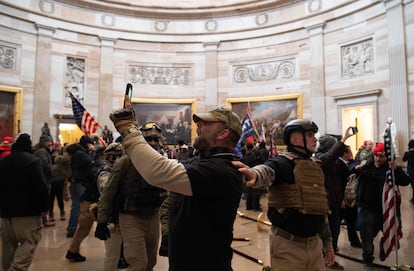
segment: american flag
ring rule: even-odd
[[[79,101],[73,94],[69,92],[72,102],[72,106],[74,117],[78,126],[82,130],[85,135],[89,136],[95,133],[99,125],[94,118],[83,106]]]
[[[382,199],[383,215],[383,236],[381,241],[384,251],[385,257],[388,257],[391,252],[393,248],[398,249],[399,247],[399,240],[402,236],[401,225],[400,220],[398,217],[398,205],[399,191],[397,186],[394,180],[393,172],[389,167],[386,173],[386,179],[384,183]],[[390,127],[388,126],[385,131],[384,136],[384,150],[388,161],[394,161],[394,154],[393,145]]]
[[[273,136],[270,136],[270,141],[269,154],[269,158],[272,158],[278,156],[278,153],[276,148],[276,144],[275,144]]]

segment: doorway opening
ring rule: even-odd
[[[347,107],[342,108],[342,130],[344,131],[350,126],[357,127],[358,131],[356,135],[350,138],[345,143],[350,146],[353,152],[354,156],[365,140],[370,140],[374,141],[374,135],[373,137],[374,129],[373,125],[374,121],[374,109],[373,105],[361,105],[363,106]]]
[[[60,123],[58,128],[59,132],[59,140],[62,144],[62,145],[66,143],[72,144],[73,143],[79,142],[80,138],[82,137],[83,133],[80,129],[77,124],[69,123]]]
[[[3,137],[8,136],[15,137],[20,131],[20,125],[22,109],[21,107],[22,103],[22,88],[0,85],[0,141]]]
[[[73,115],[54,114],[57,123],[56,124],[57,127],[56,132],[56,137],[58,140],[62,145],[62,146],[66,143],[70,144],[79,142],[80,138],[82,137],[83,133],[77,125]]]

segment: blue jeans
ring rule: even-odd
[[[73,181],[70,185],[70,190],[72,204],[71,202],[71,209],[67,228],[67,232],[71,234],[73,234],[76,230],[80,213],[80,199],[81,195],[85,192],[85,187],[80,183],[73,183]]]
[[[373,262],[374,258],[373,256],[374,250],[373,240],[376,236],[380,230],[382,230],[382,213],[376,213],[368,209],[364,208],[360,208],[358,215],[358,220],[359,222],[362,247],[363,253],[362,255],[364,264],[369,264]]]

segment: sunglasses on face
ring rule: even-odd
[[[159,142],[159,138],[157,137],[145,137],[145,140],[148,142],[154,141],[155,142]]]

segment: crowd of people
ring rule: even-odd
[[[54,144],[46,122],[38,142],[34,145],[29,134],[19,134],[16,139],[5,135],[0,146],[0,170],[3,174],[0,183],[0,212],[2,220],[2,266],[5,271],[28,270],[38,243],[41,239],[41,228],[55,226],[54,206],[56,197],[60,220],[67,220],[63,200],[71,200],[66,236],[72,238],[65,257],[69,262],[83,262],[87,258],[81,254],[81,243],[90,233],[96,221],[94,236],[105,242],[104,271],[111,271],[127,267],[130,271],[153,270],[159,255],[168,257],[170,271],[205,270],[230,271],[232,258],[233,225],[241,199],[246,199],[246,210],[262,211],[261,198],[267,196],[267,216],[271,224],[269,235],[271,266],[272,271],[344,269],[335,259],[342,224],[346,223],[350,246],[360,249],[365,270],[371,270],[374,258],[374,239],[382,229],[382,211],[381,199],[387,170],[393,170],[396,185],[412,185],[414,202],[414,140],[410,140],[408,151],[404,153],[403,161],[407,161],[408,176],[395,162],[387,160],[384,143],[366,140],[355,156],[346,141],[355,134],[350,126],[342,136],[323,135],[318,138],[318,125],[310,120],[296,119],[285,124],[282,135],[286,150],[271,158],[264,142],[254,145],[246,141],[242,160],[235,158],[234,151],[242,132],[241,119],[229,109],[217,108],[206,113],[195,113],[192,118],[197,128],[197,135],[191,146],[180,139],[175,150],[164,144],[160,126],[153,122],[138,124],[130,100],[126,97],[126,108],[114,112],[109,116],[120,135],[113,143],[112,132],[105,127],[105,146],[88,136],[82,136],[77,143],[64,145]],[[349,177],[353,173],[358,175],[357,204],[350,206],[345,200],[345,190]],[[204,244],[194,249],[194,243],[202,231]],[[380,245],[380,259],[384,260],[384,254]]]

